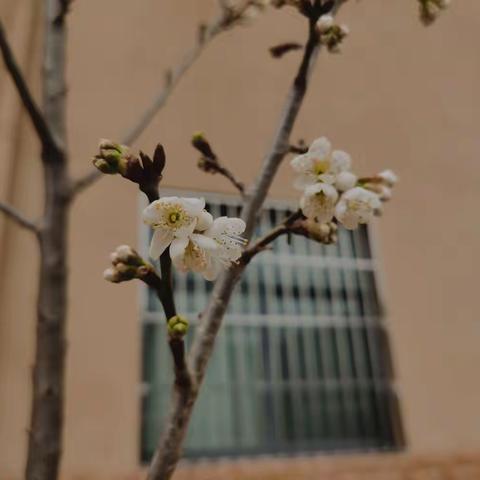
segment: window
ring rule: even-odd
[[[381,310],[375,282],[375,266],[371,256],[367,228],[362,228],[352,233],[341,229],[337,245],[323,246],[301,237],[280,238],[272,249],[257,256],[246,271],[236,290],[226,316],[190,426],[185,452],[189,457],[307,451],[389,449],[399,444],[396,399],[390,383],[391,376],[386,333],[381,322]],[[144,461],[150,459],[157,444],[163,419],[168,409],[172,379],[171,361],[166,340],[165,320],[160,305],[153,292],[148,292],[143,317],[143,373],[144,393],[142,405],[141,455]],[[203,310],[213,285],[198,275],[175,272],[174,279],[178,312],[188,317],[194,331],[197,314]],[[270,204],[263,212],[257,234],[264,233],[290,213],[286,205]],[[214,215],[238,216],[240,208],[234,200],[211,196],[206,207]]]

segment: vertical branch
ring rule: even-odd
[[[190,391],[187,397],[174,395],[172,406],[166,421],[166,426],[148,472],[147,480],[167,480],[171,478],[181,454],[181,449],[186,433],[188,425],[198,393],[198,389],[204,377],[207,364],[213,350],[214,342],[233,291],[246,265],[241,263],[230,267],[217,281],[207,306],[201,317],[201,322],[197,329],[192,348],[188,359],[191,370],[195,376],[195,388]],[[274,177],[280,164],[289,148],[289,138],[303,101],[314,64],[319,52],[319,38],[315,27],[317,18],[313,13],[309,19],[309,34],[303,57],[292,85],[288,93],[286,102],[273,140],[273,144],[263,163],[258,179],[246,199],[242,216],[246,221],[246,236],[249,240],[253,233],[257,215],[260,211]],[[335,5],[335,11],[342,4],[344,0],[339,0]]]
[[[69,197],[68,193],[69,183],[65,150],[66,143],[65,96],[65,62],[66,34],[64,20],[57,20],[61,7],[60,0],[44,0],[45,32],[43,63],[43,103],[45,120],[57,143],[56,149],[50,143],[42,142],[42,159],[44,170],[45,193],[44,220],[39,236],[41,256],[37,310],[36,346],[33,380],[32,406],[26,472],[26,480],[54,480],[58,478],[62,441],[64,401],[65,355],[66,346],[67,276],[67,238]]]
[[[289,148],[289,138],[304,98],[307,88],[307,84],[320,48],[318,34],[315,27],[315,20],[309,18],[309,37],[299,69],[289,93],[278,127],[273,140],[273,144],[262,165],[261,172],[252,188],[242,214],[247,225],[245,235],[250,240],[255,226],[256,218],[267,195],[272,182],[281,163]]]

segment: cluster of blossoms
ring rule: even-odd
[[[359,179],[351,170],[351,157],[346,152],[332,149],[330,142],[324,136],[313,142],[306,153],[295,157],[291,162],[291,166],[297,174],[294,184],[295,188],[304,191],[299,204],[303,213],[308,219],[321,223],[327,223],[335,219],[348,229],[355,229],[360,224],[368,223],[373,216],[381,211],[383,201],[391,199],[391,189],[397,181],[396,175],[390,169],[371,177]]]
[[[320,34],[320,43],[326,46],[329,52],[335,53],[339,51],[339,46],[348,35],[350,31],[347,25],[338,25],[336,24],[332,15],[327,14],[320,17],[317,23],[317,27]]]
[[[205,210],[205,200],[197,198],[169,197],[163,197],[147,206],[143,213],[143,221],[154,229],[149,252],[151,258],[156,259],[168,248],[170,256],[175,267],[184,272],[189,271],[200,273],[208,280],[214,280],[222,270],[227,268],[241,257],[243,248],[247,242],[241,236],[246,226],[244,221],[239,218],[219,217],[214,220],[211,214]]]
[[[421,20],[427,25],[428,25],[434,22],[442,10],[446,9],[450,4],[450,0],[419,0],[420,16]]]
[[[144,262],[138,253],[134,249],[127,245],[120,245],[110,256],[112,266],[104,271],[103,275],[106,280],[114,283],[118,283],[130,280],[134,278],[141,278],[146,275],[152,266]]]

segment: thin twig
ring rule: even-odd
[[[237,190],[238,190],[242,197],[245,195],[245,187],[243,183],[237,180],[233,173],[228,169],[222,165],[217,161],[205,157],[201,160],[205,163],[205,172],[208,168],[208,173],[218,173],[228,179]]]
[[[27,218],[19,211],[13,207],[0,201],[0,211],[4,213],[8,217],[20,226],[37,234],[39,233],[39,229],[36,223],[31,220]]]
[[[168,271],[170,267],[163,261],[162,276],[161,279],[154,270],[150,268],[146,271],[146,274],[138,278],[153,289],[156,293],[164,309],[167,322],[172,317],[176,315],[176,312],[173,300],[173,293],[171,289],[171,279]],[[169,346],[175,366],[175,377],[176,385],[181,389],[185,389],[189,390],[192,386],[192,377],[189,371],[186,360],[184,339],[169,336]]]
[[[185,54],[181,62],[173,69],[168,70],[168,77],[167,81],[160,91],[152,100],[136,122],[128,129],[122,138],[121,143],[128,145],[132,144],[148,126],[155,116],[165,105],[167,101],[176,88],[180,81],[203,52],[208,44],[219,34],[229,29],[245,12],[251,5],[255,3],[253,0],[244,0],[235,8],[222,8],[221,14],[207,26],[202,26],[202,34],[198,39],[197,43]],[[97,169],[92,171],[75,181],[72,186],[72,196],[76,195],[88,187],[101,177],[101,173]]]
[[[3,25],[0,19],[0,47],[5,65],[14,83],[18,93],[35,129],[44,149],[53,152],[57,152],[61,150],[60,145],[60,141],[54,137],[53,133],[40,109],[35,101],[33,96],[26,82],[7,39]],[[57,155],[52,155],[48,158],[55,159]]]
[[[245,266],[252,260],[254,256],[268,248],[270,244],[282,235],[292,233],[298,233],[300,226],[296,226],[297,221],[305,218],[300,209],[294,212],[280,224],[272,229],[254,243],[244,250],[239,260],[239,263]]]

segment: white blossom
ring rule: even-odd
[[[202,232],[206,230],[212,225],[213,221],[213,217],[210,213],[205,210],[203,210],[199,215],[197,221],[197,223],[195,227],[195,231],[200,232]]]
[[[450,0],[419,0],[420,8],[420,16],[423,22],[428,25],[433,22],[437,18],[441,11],[447,8],[451,4]]]
[[[321,33],[324,33],[331,29],[334,25],[334,20],[333,16],[329,14],[326,14],[321,16],[317,22],[317,27]]]
[[[392,170],[388,169],[381,172],[377,175],[378,178],[384,182],[387,186],[392,187],[398,182],[398,177]]]
[[[318,221],[320,223],[328,222],[333,218],[336,204],[338,197],[338,192],[333,186],[326,183],[317,183],[317,184],[307,187],[300,201],[300,207],[303,213],[307,218]]]
[[[107,268],[103,273],[103,275],[104,279],[110,282],[115,283],[119,281],[118,273],[115,269],[110,267],[111,268]]]
[[[192,234],[200,217],[202,222],[208,222],[203,212],[206,201],[202,198],[164,197],[147,206],[143,213],[143,221],[154,229],[149,254],[151,258],[155,259],[160,256],[175,238],[185,238]]]
[[[346,152],[338,150],[332,150],[329,140],[325,137],[321,137],[314,141],[311,145],[307,153],[295,157],[291,162],[291,166],[297,174],[294,184],[295,188],[302,190],[319,182],[334,184],[338,174],[344,171],[349,171],[351,164],[351,157]]]
[[[356,185],[358,178],[354,173],[347,171],[343,171],[338,174],[335,182],[335,186],[338,190],[342,192],[348,190],[352,188]]]
[[[193,233],[187,237],[173,239],[169,250],[172,261],[176,268],[183,272],[192,271],[198,273],[203,273],[210,266],[210,258],[218,248],[216,242],[212,239],[204,235]]]
[[[380,185],[380,190],[378,194],[381,201],[387,201],[391,199],[392,197],[392,189],[389,187],[384,185]]]
[[[170,246],[170,256],[175,267],[184,272],[189,271],[200,273],[208,280],[214,280],[222,270],[227,268],[241,256],[246,240],[240,236],[245,229],[245,222],[238,218],[219,217],[211,223],[210,227],[201,234],[197,233],[192,233],[186,237],[174,239]]]
[[[355,187],[345,192],[341,197],[335,208],[335,217],[348,229],[355,229],[360,224],[368,223],[374,215],[375,211],[381,209],[381,202],[379,196],[373,192],[361,187]]]
[[[237,261],[241,256],[243,249],[247,242],[241,235],[244,231],[246,227],[245,222],[239,218],[220,217],[215,219],[212,225],[204,234],[216,242],[217,248],[210,256],[208,266],[204,272],[202,272],[204,277],[208,280],[214,280],[223,269],[228,268],[232,262]]]

